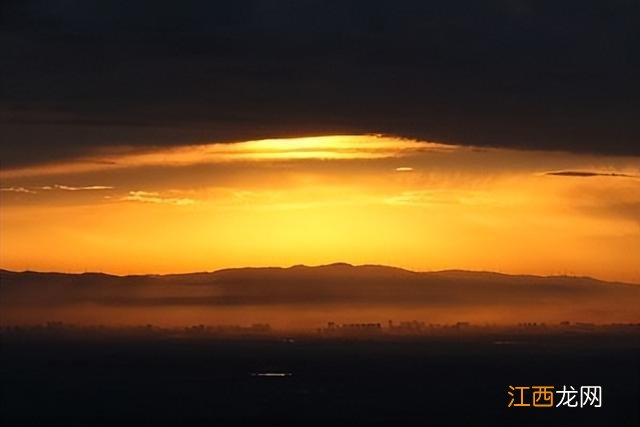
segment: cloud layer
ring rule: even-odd
[[[640,99],[639,3],[621,0],[522,1],[402,2],[398,4],[383,1],[295,2],[241,1],[221,4],[186,1],[164,5],[149,1],[104,4],[74,0],[61,3],[30,0],[3,4],[3,30],[0,40],[4,60],[1,72],[3,91],[0,112],[2,169],[124,150],[277,137],[345,133],[382,133],[453,144],[640,155],[640,124],[636,99]]]
[[[636,178],[640,178],[640,176],[633,175],[621,173],[611,172],[584,171],[552,171],[546,173],[546,175],[553,176],[578,177],[597,177],[595,176],[604,177],[613,177]]]

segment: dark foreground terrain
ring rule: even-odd
[[[294,340],[279,338],[226,339],[165,337],[60,337],[13,334],[2,336],[0,413],[2,426],[195,425],[329,425],[429,425],[639,426],[639,391],[640,347],[637,335],[618,335],[495,337],[438,337],[364,340],[298,338]],[[603,386],[602,408],[508,408],[508,385]],[[287,376],[258,376],[257,373],[283,373]]]

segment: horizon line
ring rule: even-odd
[[[102,275],[121,278],[132,277],[161,277],[181,275],[212,274],[224,271],[235,270],[258,269],[274,269],[287,270],[297,268],[311,268],[334,267],[340,266],[356,268],[363,267],[379,267],[404,271],[409,273],[422,274],[453,273],[491,274],[495,275],[515,277],[556,278],[585,279],[601,282],[640,286],[640,282],[635,282],[616,280],[606,280],[591,276],[586,275],[554,274],[549,275],[528,273],[507,273],[489,270],[471,270],[458,268],[454,268],[438,270],[414,270],[406,268],[383,264],[354,264],[338,261],[325,264],[310,265],[304,264],[296,264],[285,266],[276,266],[272,265],[262,266],[225,267],[212,270],[191,271],[178,273],[145,273],[123,274],[110,273],[102,271],[85,271],[81,272],[32,270],[28,269],[22,270],[14,270],[0,267],[0,272],[5,272],[17,274],[31,273],[42,274],[90,275]]]

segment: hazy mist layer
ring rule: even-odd
[[[329,321],[354,322],[419,319],[424,321],[448,323],[460,321],[501,323],[578,321],[601,323],[640,321],[640,286],[600,281],[588,278],[563,277],[512,276],[493,273],[452,271],[418,273],[392,267],[334,264],[320,267],[295,266],[290,268],[249,268],[220,270],[215,272],[156,276],[114,276],[103,274],[18,273],[2,271],[0,291],[3,324],[26,324],[53,320],[86,324],[137,324],[182,325],[198,323],[209,324],[245,324],[264,322],[283,328],[303,328],[319,326]]]

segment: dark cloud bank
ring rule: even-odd
[[[0,114],[2,167],[9,167],[83,155],[114,144],[134,146],[184,144],[202,141],[231,141],[251,138],[338,133],[378,132],[445,142],[475,145],[640,155],[640,29],[640,3],[633,1],[413,1],[403,2],[359,1],[327,2],[314,1],[164,2],[89,1],[2,1],[0,39],[2,53]]]
[[[610,177],[633,178],[640,178],[639,176],[629,174],[619,173],[598,172],[594,171],[575,171],[569,170],[567,171],[551,171],[546,173],[546,175],[554,176],[575,177],[581,178],[582,177]]]

